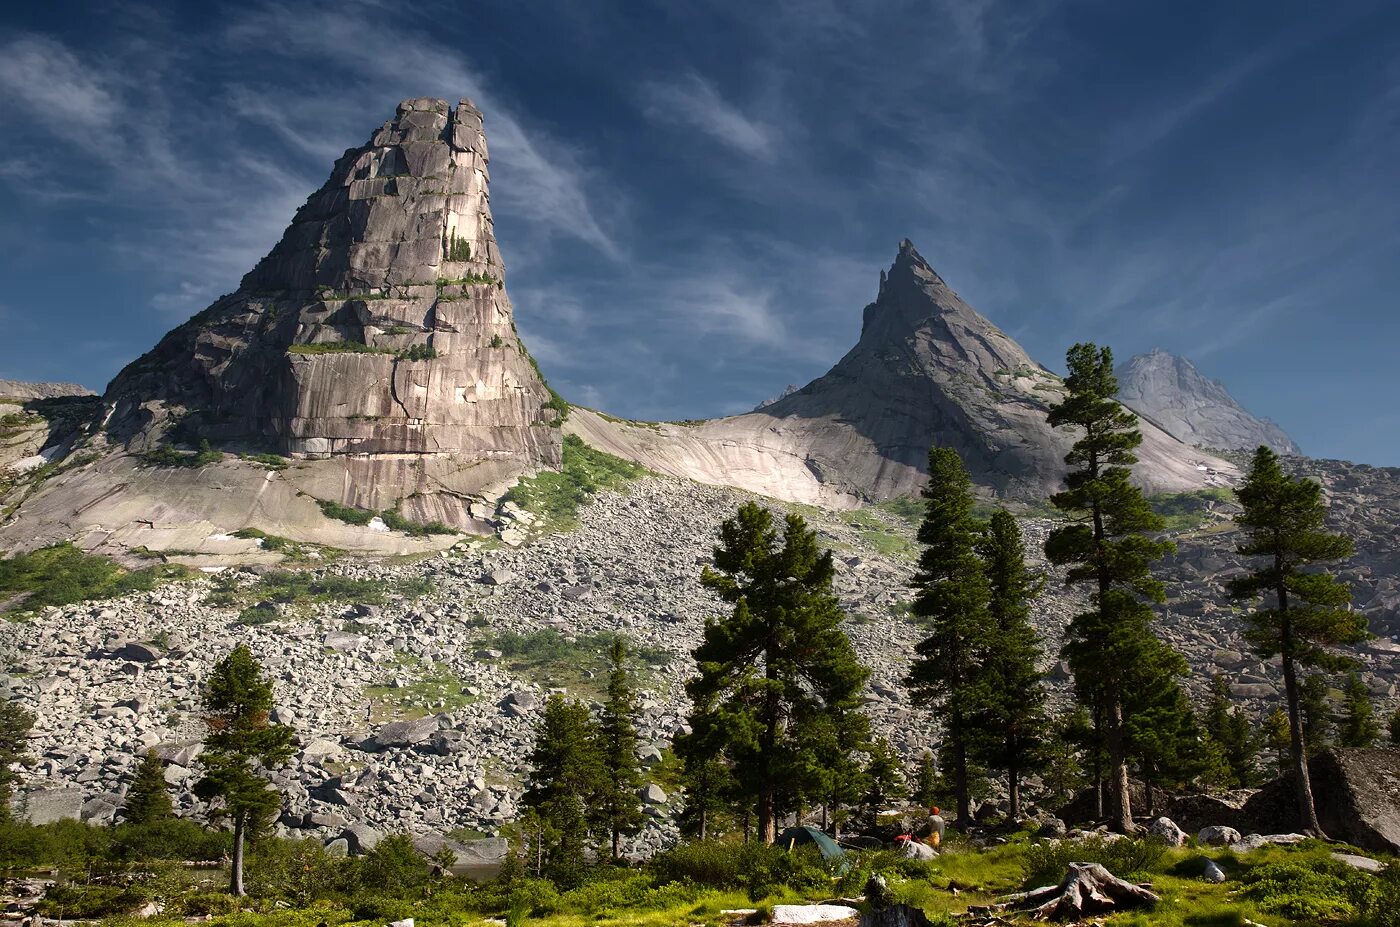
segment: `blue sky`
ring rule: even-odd
[[[1003,0],[692,2],[275,3],[49,3],[0,12],[0,333],[0,377],[77,380],[96,388],[165,332],[237,284],[346,147],[360,145],[405,96],[473,96],[485,112],[493,159],[493,204],[519,326],[552,382],[569,398],[635,418],[687,418],[734,412],[822,373],[853,343],[882,269],[906,235],[960,294],[1054,369],[1073,340],[1107,342],[1122,357],[1157,346],[1189,356],[1257,412],[1277,419],[1311,454],[1400,466],[1400,5],[1392,3],[1145,3]]]

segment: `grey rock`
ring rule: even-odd
[[[111,655],[117,658],[129,660],[140,663],[148,663],[160,659],[163,655],[160,649],[151,644],[133,641],[127,643]]]
[[[1197,842],[1210,846],[1226,846],[1234,844],[1241,840],[1241,835],[1235,828],[1218,825],[1213,825],[1202,829],[1197,836]]]
[[[348,825],[341,835],[341,839],[345,840],[351,853],[361,854],[371,851],[383,838],[383,834],[376,829],[362,823]]]
[[[381,750],[409,747],[422,743],[430,739],[439,728],[439,719],[430,716],[422,719],[399,721],[386,724],[379,728],[369,743],[370,749]]]
[[[1203,871],[1203,877],[1205,881],[1218,884],[1226,882],[1226,876],[1223,870],[1212,860],[1206,860]]]
[[[24,819],[35,825],[49,824],[61,820],[80,820],[85,803],[84,791],[74,788],[56,787],[40,789],[26,793],[21,803],[22,815]]]
[[[668,797],[664,790],[654,783],[646,786],[642,791],[641,796],[644,802],[650,805],[662,805],[668,802]]]
[[[1176,847],[1184,846],[1188,839],[1188,835],[1169,818],[1165,817],[1158,817],[1149,828],[1150,834],[1166,842],[1169,846]]]
[[[1360,871],[1376,874],[1381,872],[1385,867],[1384,863],[1375,859],[1358,855],[1334,851],[1329,855],[1334,859]]]

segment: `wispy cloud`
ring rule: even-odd
[[[775,126],[749,116],[723,98],[711,83],[696,73],[689,73],[675,80],[654,82],[644,85],[642,89],[643,111],[651,120],[695,129],[741,153],[765,161],[772,160],[777,152],[779,133]]]

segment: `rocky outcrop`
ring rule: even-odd
[[[481,114],[470,101],[407,100],[364,146],[345,152],[324,184],[299,210],[280,241],[231,293],[165,336],[154,349],[125,368],[108,387],[105,436],[94,448],[99,461],[28,497],[20,513],[25,537],[62,537],[95,532],[126,545],[201,550],[204,539],[246,527],[358,549],[391,550],[413,547],[368,529],[327,523],[315,504],[324,501],[375,511],[395,510],[412,522],[438,521],[459,529],[481,532],[498,496],[519,477],[560,464],[559,411],[516,331],[490,210],[488,155]],[[195,470],[142,466],[138,455],[168,444],[193,448],[204,440],[226,456],[220,465]],[[297,466],[272,473],[239,457],[270,453],[292,458]],[[169,537],[146,537],[141,522],[172,526]]]
[[[1030,357],[1021,346],[959,298],[906,239],[888,273],[882,273],[877,299],[865,308],[859,343],[823,377],[755,412],[696,425],[662,424],[630,425],[587,412],[574,414],[566,426],[593,444],[662,472],[717,484],[730,484],[787,500],[841,506],[916,494],[924,481],[928,451],[933,444],[957,449],[976,482],[996,497],[1038,502],[1062,486],[1064,456],[1076,436],[1048,425],[1047,410],[1064,396],[1061,380]],[[1235,467],[1191,448],[1146,421],[1135,477],[1149,492],[1180,491],[1226,484]]]
[[[1283,455],[1302,454],[1295,442],[1274,422],[1254,416],[1240,405],[1220,382],[1208,378],[1189,360],[1161,350],[1133,357],[1117,369],[1122,403],[1185,443],[1204,448],[1251,451],[1261,445],[1267,445]]]
[[[1309,775],[1319,822],[1327,836],[1373,852],[1400,853],[1400,749],[1335,749],[1309,760]],[[1264,833],[1302,829],[1292,778],[1285,776],[1274,781],[1252,797],[1244,807],[1244,820]]]

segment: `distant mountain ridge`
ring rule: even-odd
[[[1234,399],[1223,384],[1206,376],[1189,359],[1158,349],[1136,356],[1117,367],[1121,399],[1124,405],[1155,423],[1185,443],[1204,448],[1251,451],[1264,444],[1284,455],[1301,455],[1301,449],[1280,426],[1268,419],[1255,416]]]

